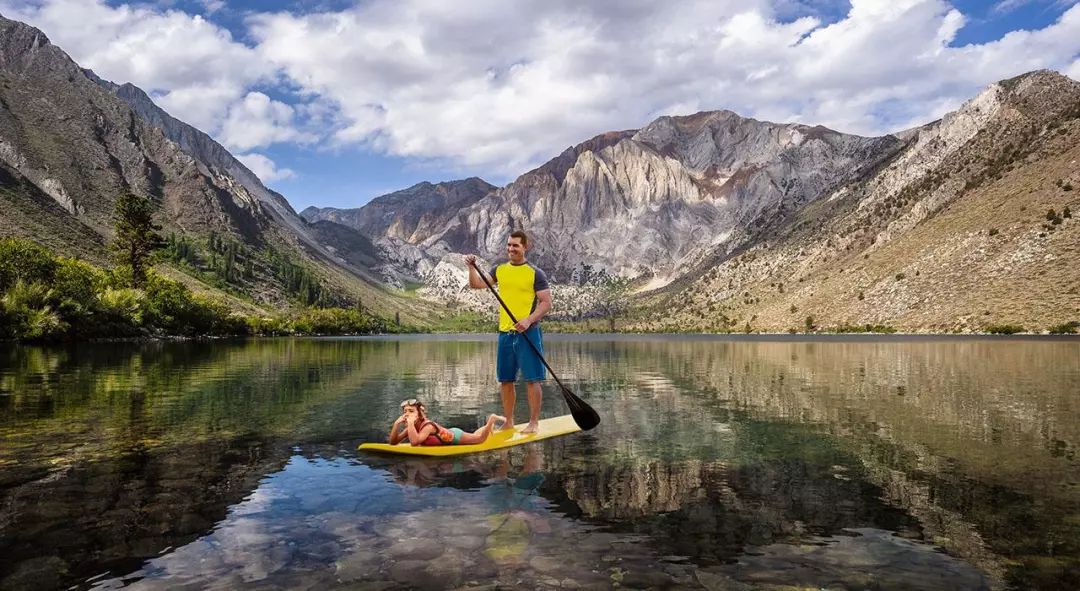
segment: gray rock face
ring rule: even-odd
[[[319,239],[318,232],[314,232],[295,211],[282,195],[267,188],[255,174],[221,145],[205,133],[175,118],[155,104],[143,90],[130,83],[119,85],[102,79],[89,70],[84,70],[86,76],[128,104],[137,115],[153,127],[159,130],[170,140],[214,173],[229,177],[262,205],[267,213],[278,223],[289,229],[302,243],[330,260],[342,263],[341,258],[334,256],[334,250],[325,246]],[[361,267],[353,270],[362,275],[364,271]]]
[[[421,277],[427,278],[445,250],[419,248],[416,243],[442,228],[461,210],[474,204],[497,188],[481,179],[473,177],[468,179],[434,184],[425,182],[406,189],[378,197],[361,208],[347,209],[310,207],[301,212],[302,216],[317,227],[324,224],[333,224],[353,229],[372,242],[377,263],[369,266],[380,273],[382,281],[399,286],[406,281],[415,281]],[[337,249],[338,244],[332,239],[323,241],[332,248]]]
[[[218,231],[240,234],[247,240],[259,241],[274,225],[256,196],[225,170],[197,159],[140,116],[130,106],[106,90],[35,28],[0,17],[0,74],[4,107],[0,112],[0,159],[56,201],[79,221],[106,235],[111,233],[113,200],[124,191],[150,196],[161,205],[169,225],[196,232]]]
[[[568,279],[584,264],[625,276],[654,275],[670,279],[719,246],[733,247],[763,221],[783,217],[841,185],[855,179],[900,149],[904,144],[894,137],[868,138],[842,134],[821,127],[761,122],[720,110],[683,117],[662,117],[639,131],[606,134],[579,145],[460,212],[445,228],[426,237],[413,235],[411,241],[428,250],[442,246],[442,251],[476,252],[489,257],[500,257],[506,233],[513,228],[524,228],[534,236],[536,247],[531,257],[558,279]]]
[[[361,208],[347,209],[309,207],[300,214],[309,221],[330,221],[351,227],[370,237],[377,238],[393,238],[410,243],[414,243],[438,230],[459,210],[470,206],[497,188],[481,179],[473,177],[465,180],[436,183],[423,182],[406,189],[378,197]]]

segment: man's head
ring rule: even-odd
[[[507,240],[507,251],[508,257],[512,263],[519,264],[525,261],[525,254],[528,248],[528,238],[525,232],[520,230],[516,230],[510,234]]]

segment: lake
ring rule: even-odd
[[[549,335],[545,344],[549,361],[567,386],[597,409],[603,421],[597,429],[498,452],[447,459],[405,459],[361,453],[359,442],[384,439],[403,399],[418,397],[441,424],[470,428],[499,407],[494,338],[485,335],[90,344],[56,348],[3,345],[0,352],[0,589],[452,589],[456,588],[585,589],[1076,589],[1080,582],[1080,342],[1070,338],[744,337]],[[551,380],[545,385],[544,416],[567,413]],[[519,388],[518,420],[526,417],[523,388]]]

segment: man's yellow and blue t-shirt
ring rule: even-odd
[[[496,373],[499,383],[515,382],[519,374],[527,382],[543,381],[546,377],[545,367],[537,352],[543,352],[542,335],[538,322],[523,333],[514,332],[514,323],[500,306],[500,315]],[[517,265],[508,262],[492,267],[489,274],[498,285],[500,295],[517,320],[523,320],[535,310],[537,303],[536,292],[550,288],[544,272],[527,262]]]
[[[498,287],[499,294],[512,312],[517,320],[521,320],[527,317],[535,310],[537,303],[536,293],[549,288],[548,280],[544,272],[530,263],[526,262],[519,265],[507,262],[492,267],[489,274]],[[514,330],[514,323],[500,306],[499,332],[509,332]]]

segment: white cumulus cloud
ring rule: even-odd
[[[295,127],[295,111],[293,107],[285,103],[273,100],[262,92],[250,92],[242,100],[232,104],[222,126],[219,138],[227,147],[244,151],[281,142],[310,143],[318,139],[315,134],[301,131]]]
[[[810,16],[787,22],[777,17],[776,6],[763,2],[485,2],[463,5],[411,0],[373,0],[339,12],[254,14],[247,20],[259,53],[282,70],[304,90],[337,103],[345,124],[335,131],[335,139],[400,156],[447,161],[470,170],[516,174],[601,131],[639,127],[658,115],[724,108],[764,119],[822,124],[851,133],[882,134],[936,118],[994,81],[1039,68],[1071,69],[1080,47],[1080,7],[1073,7],[1056,23],[1042,30],[1013,32],[998,41],[960,47],[949,46],[966,21],[964,15],[944,0],[853,0],[845,17],[828,25]]]
[[[296,173],[292,170],[288,168],[279,168],[273,160],[264,155],[256,153],[249,153],[247,154],[237,154],[236,157],[262,181],[267,183],[296,177]]]
[[[165,108],[253,159],[254,151],[276,143],[351,146],[477,174],[509,178],[600,132],[641,127],[657,116],[726,108],[759,119],[825,125],[847,133],[883,134],[933,120],[995,81],[1040,68],[1053,68],[1077,78],[1080,49],[1080,6],[1069,7],[1057,22],[1038,30],[1016,30],[995,41],[952,47],[968,17],[946,0],[829,0],[821,5],[803,0],[688,0],[664,3],[651,0],[544,0],[444,2],[429,0],[367,0],[342,10],[312,8],[307,12],[249,12],[241,40],[202,16],[146,7],[110,6],[99,0],[41,0],[17,5],[0,0],[6,15],[38,25],[79,62],[116,81],[131,81],[152,93]],[[1003,0],[1002,11],[1023,0]],[[269,90],[285,84],[284,98]]]

